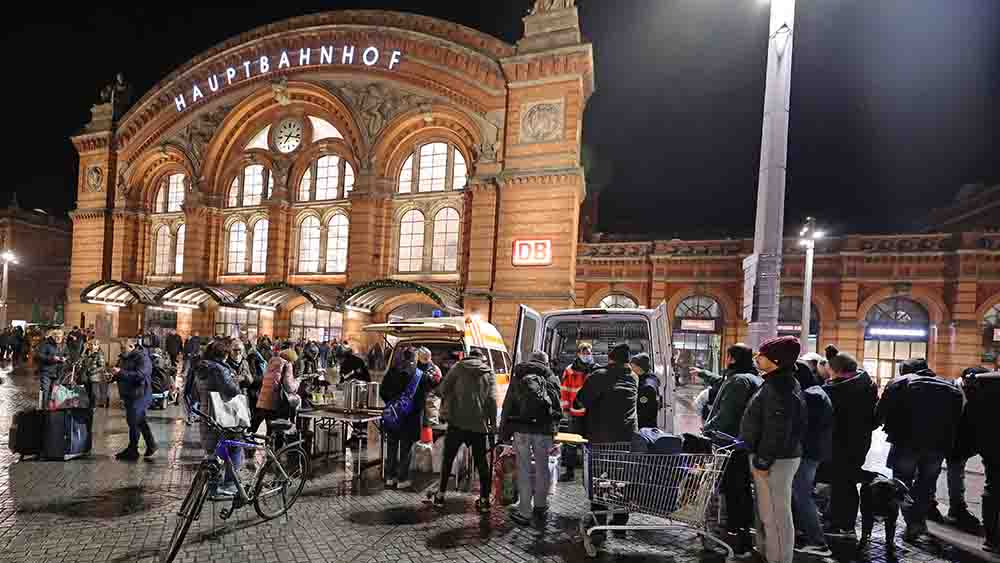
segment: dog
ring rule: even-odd
[[[902,503],[909,498],[909,489],[900,479],[891,479],[881,474],[862,470],[860,496],[860,509],[862,520],[862,535],[860,541],[862,545],[867,544],[870,540],[874,522],[878,519],[883,520],[886,534],[885,543],[887,552],[892,554],[895,550],[895,538],[896,524]]]

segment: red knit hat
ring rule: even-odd
[[[793,364],[798,358],[801,350],[800,342],[798,338],[792,336],[776,337],[761,344],[760,349],[760,354],[766,357],[779,366],[785,366]]]

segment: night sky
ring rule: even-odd
[[[1000,183],[1000,0],[798,0],[791,118],[787,223],[792,230],[810,213],[835,233],[920,230],[928,208],[949,203],[962,183]],[[744,236],[752,234],[759,154],[768,9],[762,0],[580,0],[583,34],[595,45],[597,92],[590,101],[584,123],[585,141],[611,178],[601,195],[601,231],[687,237]],[[140,95],[173,69],[212,45],[259,25],[321,10],[367,8],[412,11],[465,24],[513,43],[519,37],[530,0],[478,2],[374,1],[364,2],[244,3],[238,8],[199,8],[193,3],[136,4],[127,8],[95,8],[91,5],[20,4],[18,18],[8,17],[3,38],[7,81],[3,90],[7,144],[4,191],[17,190],[22,206],[65,211],[74,207],[77,158],[68,138],[86,123],[100,90],[120,69]]]

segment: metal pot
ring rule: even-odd
[[[367,408],[368,397],[367,384],[360,382],[350,382],[348,390],[348,410],[359,410]]]
[[[380,396],[380,391],[381,383],[369,383],[367,386],[367,409],[383,409],[385,405]]]

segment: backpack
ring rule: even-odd
[[[397,399],[389,403],[384,407],[382,419],[384,427],[390,431],[397,432],[402,430],[403,422],[414,412],[416,391],[421,381],[423,374],[422,370],[416,369],[414,375],[401,396]]]
[[[152,365],[151,383],[153,394],[159,394],[167,392],[171,387],[176,374],[174,366],[164,354],[158,349],[153,349],[150,353],[150,358]]]
[[[541,375],[534,373],[528,373],[518,378],[518,397],[520,401],[519,417],[514,417],[522,422],[534,423],[541,422],[549,422],[561,419],[561,405],[553,403],[547,389],[546,381]]]

